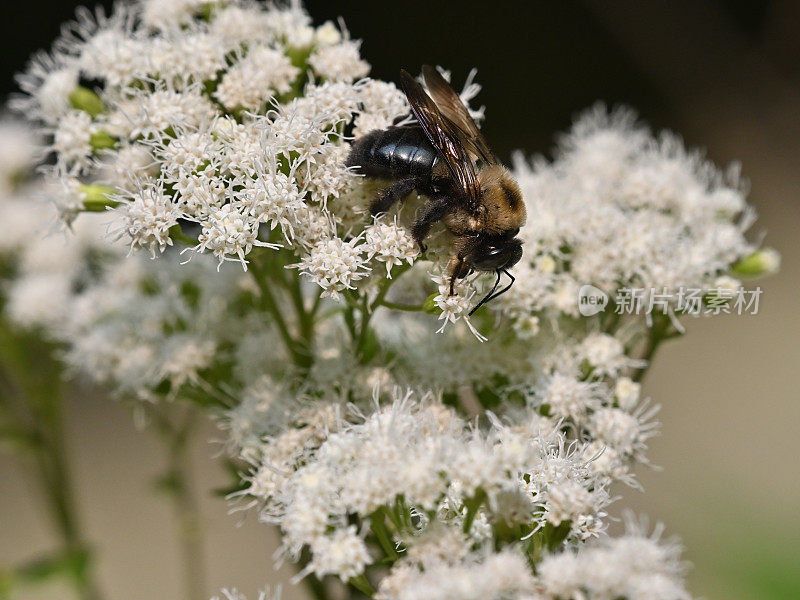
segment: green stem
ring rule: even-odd
[[[463,524],[463,530],[468,535],[471,528],[479,508],[486,498],[486,493],[480,487],[471,499],[466,501],[465,503],[467,511]]]
[[[362,303],[361,312],[362,316],[361,320],[360,329],[357,339],[356,348],[356,356],[363,357],[364,347],[368,337],[368,334],[370,330],[369,323],[373,314],[369,307],[367,298],[365,296]]]
[[[640,368],[632,379],[640,383],[652,363],[653,358],[656,352],[664,341],[680,335],[680,332],[673,327],[668,317],[655,318],[648,332],[648,337],[644,349],[640,358],[648,362],[645,366]]]
[[[354,577],[349,580],[349,584],[355,588],[362,593],[371,598],[376,592],[364,574]]]
[[[301,351],[298,347],[298,343],[291,334],[285,319],[279,308],[278,304],[270,286],[270,279],[267,272],[256,260],[251,262],[251,269],[254,274],[254,278],[260,290],[264,308],[269,312],[273,319],[286,349],[295,364],[303,370],[308,370],[311,365],[311,357],[309,353]]]
[[[360,332],[357,337],[356,350],[356,355],[363,358],[363,354],[364,346],[368,338],[369,328],[370,321],[376,309],[384,304],[386,296],[393,283],[397,281],[401,276],[411,268],[407,263],[399,266],[395,273],[395,277],[391,279],[385,279],[378,285],[378,293],[374,301],[370,304],[365,296],[362,302],[362,306],[358,307],[362,314],[361,326]]]
[[[351,306],[345,307],[343,312],[344,320],[350,334],[352,341],[355,342],[358,338],[358,333],[354,313],[355,309]]]
[[[90,565],[91,555],[89,547],[82,535],[73,494],[73,487],[69,470],[64,421],[64,393],[61,381],[61,371],[57,363],[49,358],[52,348],[34,336],[14,333],[6,322],[0,321],[0,365],[6,390],[0,402],[11,429],[22,432],[29,442],[24,447],[30,452],[34,463],[37,483],[41,488],[61,542],[60,556],[69,558],[66,563],[78,596],[83,600],[99,600],[101,596],[93,579]]]
[[[299,274],[288,278],[289,279],[287,287],[292,298],[296,314],[300,329],[299,350],[307,355],[308,365],[308,369],[313,363],[314,357],[313,353],[314,319],[314,312],[318,306],[319,294],[310,311],[305,309],[305,299],[303,295]]]
[[[315,600],[329,600],[330,597],[325,582],[321,580],[312,573],[306,576],[301,580],[308,591]],[[304,571],[311,560],[311,554],[308,548],[303,548],[300,558],[295,567],[298,573]],[[280,529],[276,527],[276,531],[280,534]]]
[[[387,557],[394,561],[398,560],[398,555],[395,546],[385,525],[386,511],[385,507],[381,507],[373,513],[370,519],[370,525]]]
[[[424,307],[420,305],[413,305],[403,304],[386,301],[385,300],[379,305],[388,309],[409,312],[423,312]]]
[[[194,247],[198,245],[198,241],[190,237],[183,233],[182,229],[180,224],[176,224],[169,228],[170,238],[188,247]]]
[[[190,444],[197,419],[197,413],[192,405],[186,404],[183,414],[176,419],[178,423],[174,423],[166,411],[154,410],[159,431],[168,447],[168,474],[164,488],[170,494],[178,525],[184,578],[184,597],[188,600],[200,600],[205,598],[205,559],[203,549],[202,518],[197,496],[195,492],[194,475],[191,465]]]

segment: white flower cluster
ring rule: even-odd
[[[247,600],[247,597],[235,588],[230,589],[221,589],[221,596],[215,596],[210,599],[213,600]],[[281,600],[281,589],[279,585],[273,592],[268,589],[259,591],[258,600]]]
[[[58,325],[51,328],[51,336],[69,343],[63,358],[67,365],[98,383],[108,384],[119,393],[145,400],[154,400],[159,397],[173,398],[185,383],[202,387],[201,371],[221,363],[216,354],[225,348],[227,340],[244,334],[241,324],[238,329],[225,313],[238,292],[242,292],[236,276],[207,277],[213,266],[207,259],[182,267],[173,256],[156,263],[140,256],[107,261],[99,277],[72,296],[67,306],[69,311]]]
[[[716,286],[757,249],[743,237],[753,218],[735,168],[723,174],[671,135],[653,136],[627,112],[593,108],[561,139],[554,161],[518,159],[514,170],[527,206],[523,260],[512,269],[517,281],[509,291],[468,317],[490,278],[472,274],[451,288],[447,272],[454,241],[441,223],[432,228],[423,262],[409,229],[423,200],[414,195],[377,219],[368,214],[381,183],[355,176],[345,165],[352,140],[408,115],[406,97],[393,84],[370,79],[357,42],[330,22],[317,27],[297,4],[285,7],[242,1],[144,0],[116,7],[112,14],[81,12],[48,54],[38,54],[19,80],[24,94],[13,103],[42,124],[38,131],[53,159],[46,191],[76,233],[65,251],[53,236],[34,239],[44,220],[29,198],[0,203],[1,252],[14,265],[4,312],[19,325],[43,327],[49,338],[63,344],[66,364],[124,395],[150,401],[179,399],[216,407],[230,456],[248,470],[237,499],[283,532],[282,555],[300,563],[300,577],[334,578],[382,600],[444,597],[546,600],[686,598],[674,547],[634,532],[614,542],[604,537],[608,490],[617,481],[636,486],[632,468],[646,461],[646,442],[659,428],[638,381],[655,347],[676,330],[677,315],[656,324],[610,312],[582,318],[578,310],[578,289],[588,283],[612,293],[623,286],[662,289]],[[19,169],[18,157],[39,157],[33,144],[14,154],[0,146],[0,174],[9,181]],[[91,211],[101,211],[120,244],[102,240]],[[461,98],[468,103],[480,89],[469,77]],[[244,268],[219,270],[229,260]]]
[[[687,599],[675,544],[659,545],[660,529],[649,538],[630,523],[628,535],[611,541],[602,535],[609,479],[593,471],[592,444],[567,443],[562,431],[547,418],[531,415],[528,422],[507,424],[492,416],[487,430],[470,429],[456,412],[432,397],[394,390],[391,401],[366,415],[357,410],[345,419],[336,405],[315,403],[297,411],[294,426],[281,430],[275,423],[290,421],[274,413],[276,396],[235,411],[228,424],[247,449],[245,454],[254,467],[249,483],[239,496],[258,509],[261,520],[281,526],[284,554],[296,561],[304,548],[310,549],[310,559],[298,577],[336,575],[344,581],[360,576],[385,553],[396,561],[380,583],[375,599],[451,598],[457,589],[459,598],[512,598],[541,600],[625,597],[629,600],[654,598]],[[547,552],[534,576],[523,553],[538,544]],[[598,541],[575,551],[566,544],[599,536]],[[352,524],[354,515],[364,519],[361,529]],[[258,452],[251,442],[262,439]]]
[[[35,164],[38,158],[39,146],[31,128],[21,122],[8,118],[1,118],[0,123],[0,173],[0,198],[5,199],[13,195],[15,186]],[[3,223],[13,223],[11,219],[3,219]],[[5,235],[0,240],[4,239]]]
[[[589,465],[595,457],[587,455],[582,446],[568,443],[548,419],[532,416],[528,422],[510,425],[493,418],[491,427],[485,432],[469,429],[455,411],[433,400],[395,391],[392,403],[358,420],[343,420],[334,406],[313,408],[318,413],[303,426],[266,436],[259,455],[246,452],[255,467],[246,496],[258,504],[262,520],[280,525],[284,534],[283,543],[286,554],[296,560],[304,547],[311,548],[312,560],[307,569],[319,576],[334,572],[345,580],[362,573],[371,560],[364,538],[350,525],[349,515],[361,515],[383,523],[386,514],[393,515],[398,543],[405,534],[412,548],[428,526],[466,527],[471,538],[461,541],[464,549],[492,538],[490,524],[500,522],[520,529],[522,538],[569,523],[561,538],[585,539],[603,532],[603,509],[609,500],[606,489],[609,479],[596,476]],[[468,505],[479,494],[486,506],[467,517]],[[239,410],[230,421],[242,437]],[[264,431],[257,418],[249,426]],[[339,561],[339,568],[332,568],[334,559]]]
[[[354,127],[356,136],[387,125],[408,112],[404,95],[392,84],[365,79],[370,66],[359,57],[359,45],[330,23],[314,28],[299,5],[279,9],[246,2],[207,3],[184,0],[152,0],[116,7],[112,14],[81,12],[49,52],[37,55],[19,81],[24,93],[11,103],[27,115],[40,119],[52,142],[47,149],[55,155],[55,174],[66,182],[55,200],[70,219],[81,207],[94,210],[78,195],[83,186],[96,186],[108,207],[117,206],[119,234],[128,238],[132,248],[143,248],[155,254],[190,235],[194,252],[211,252],[221,261],[234,260],[245,266],[254,247],[289,248],[299,255],[301,271],[335,297],[364,276],[369,261],[383,262],[388,270],[402,259],[412,263],[417,254],[406,231],[392,223],[373,223],[363,209],[354,220],[328,211],[328,201],[341,199],[343,205],[354,204],[365,186],[344,165],[351,137],[344,132]],[[93,91],[79,86],[82,77],[98,82]],[[357,237],[369,227],[369,235]]]
[[[742,235],[754,221],[754,211],[745,202],[745,187],[736,164],[723,173],[696,151],[687,151],[678,137],[666,132],[655,138],[629,110],[618,109],[610,113],[601,104],[583,114],[568,133],[560,138],[553,163],[536,157],[529,165],[520,154],[515,157],[515,172],[527,204],[529,218],[521,234],[525,242],[524,260],[514,268],[518,283],[496,303],[516,318],[526,320],[531,313],[578,315],[578,289],[589,283],[614,296],[623,288],[654,290],[671,296],[673,305],[679,287],[708,290],[718,285],[717,279],[729,272],[732,265],[755,249]]]
[[[88,215],[69,232],[59,231],[57,225],[57,211],[42,198],[52,191],[55,185],[28,179],[37,159],[35,133],[22,124],[11,120],[0,122],[0,222],[2,226],[0,237],[0,271],[2,275],[2,316],[19,328],[37,330],[53,338],[53,330],[71,317],[71,304],[78,290],[89,282],[102,257],[118,257],[125,249],[104,239],[104,219],[97,215]]]
[[[522,553],[512,550],[504,550],[498,553],[476,552],[425,565],[424,570],[415,565],[403,565],[394,569],[381,583],[375,600],[446,600],[452,598],[468,600],[537,600],[541,597],[536,594],[534,578]]]
[[[603,600],[618,598],[629,600],[689,600],[690,596],[684,586],[682,579],[684,569],[679,560],[680,548],[673,542],[659,543],[660,527],[649,537],[639,525],[629,521],[628,532],[618,539],[604,538],[584,546],[576,552],[570,550],[545,556],[534,575],[530,573],[526,559],[519,549],[507,549],[497,553],[474,551],[465,555],[449,556],[424,566],[405,564],[383,579],[376,595],[376,600],[417,600],[457,598],[463,599],[528,600]]]
[[[628,515],[627,520],[627,534],[618,538],[604,538],[582,547],[576,552],[569,551],[546,557],[538,568],[538,582],[542,592],[541,598],[551,600],[597,600],[611,598],[624,598],[628,600],[687,600],[691,598],[682,581],[684,566],[679,561],[681,548],[674,542],[658,542],[663,529],[659,526],[650,536],[645,535],[646,524],[638,524]]]
[[[298,372],[284,368],[288,357],[274,347],[275,328],[260,318],[259,308],[267,293],[252,274],[233,270],[217,274],[210,256],[182,266],[173,252],[154,262],[143,256],[124,257],[121,245],[81,246],[82,234],[73,241],[58,270],[66,293],[57,295],[52,284],[41,296],[53,300],[42,324],[51,338],[66,342],[65,362],[100,382],[113,384],[119,393],[148,400],[211,393],[220,402],[215,372],[233,373],[224,386],[239,385],[241,399],[221,420],[232,453],[253,466],[241,495],[245,506],[257,506],[261,520],[278,525],[283,533],[283,554],[296,561],[308,548],[310,557],[301,574],[322,578],[332,574],[346,581],[362,576],[383,552],[399,557],[377,591],[378,598],[415,597],[459,572],[470,571],[466,585],[484,597],[524,597],[538,589],[519,549],[538,544],[553,552],[603,533],[609,485],[615,480],[633,483],[630,466],[644,458],[645,442],[656,430],[647,406],[639,401],[640,386],[622,373],[639,363],[627,357],[624,344],[611,334],[573,329],[556,334],[549,322],[538,338],[547,343],[535,351],[501,332],[486,344],[478,344],[464,331],[438,337],[414,318],[377,320],[379,342],[399,355],[390,368],[361,364],[340,327],[328,320],[317,324],[316,359],[299,390],[294,380]],[[11,298],[26,288],[31,277],[52,267],[53,236],[36,240],[28,229],[16,243],[23,274],[13,281]],[[413,245],[396,223],[375,222],[364,233],[390,268],[408,260]],[[489,381],[499,403],[482,428],[471,425],[453,408],[467,383],[482,395]],[[389,392],[396,383],[438,389],[449,406],[430,394]],[[329,278],[332,295],[343,276],[321,262],[318,276]],[[14,305],[32,309],[36,302],[9,302],[9,313],[15,321],[27,324]],[[90,253],[106,257],[91,268]],[[84,217],[75,224],[76,231],[90,223]],[[352,244],[338,240],[351,249],[363,242],[357,237]],[[502,568],[514,577],[493,576]],[[368,401],[371,389],[384,392]],[[506,359],[497,349],[507,344]],[[77,283],[75,272],[87,273]]]

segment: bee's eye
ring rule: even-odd
[[[504,268],[509,268],[518,262],[522,256],[522,250],[521,243],[515,239],[498,245],[488,244],[476,251],[472,261],[473,266],[476,270],[485,271],[492,271]]]
[[[473,266],[478,270],[487,271],[491,271],[499,269],[505,265],[509,258],[508,253],[509,248],[502,246],[491,246],[477,252],[473,260]]]

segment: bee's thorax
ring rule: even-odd
[[[477,176],[481,189],[481,206],[483,214],[483,229],[486,233],[499,234],[518,229],[524,225],[526,217],[526,209],[518,183],[505,167],[498,165],[490,165],[480,170]]]

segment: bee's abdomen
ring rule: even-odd
[[[347,161],[348,166],[358,166],[357,171],[367,176],[383,178],[396,178],[410,176],[430,177],[433,168],[438,161],[438,156],[421,127],[414,126],[393,127],[383,130],[377,130],[369,133],[354,143]]]

